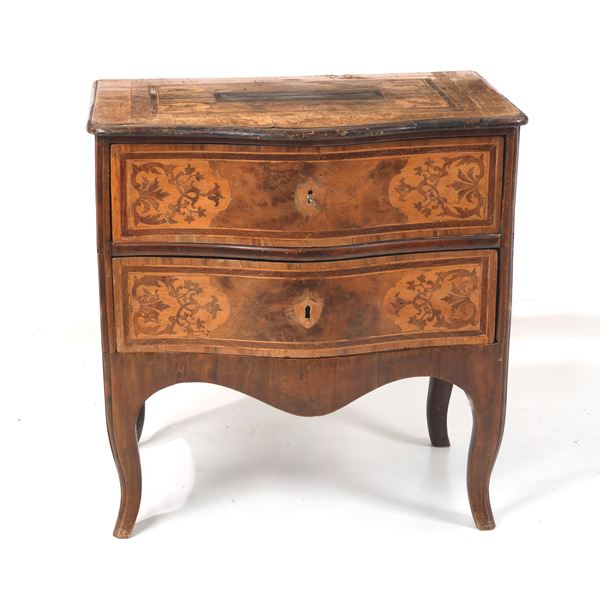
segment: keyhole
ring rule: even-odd
[[[305,310],[305,319],[308,320],[311,318],[311,309],[310,305],[306,305]]]

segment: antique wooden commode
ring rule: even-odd
[[[519,127],[528,119],[474,72],[224,80],[106,80],[96,82],[88,130],[96,136],[97,216],[106,406],[109,437],[121,483],[121,503],[114,535],[127,538],[133,530],[141,498],[141,473],[138,446],[146,399],[159,389],[184,381],[212,382],[234,388],[288,412],[309,417],[330,413],[369,391],[396,379],[428,375],[427,421],[432,445],[448,446],[446,416],[452,385],[459,385],[471,399],[474,423],[466,477],[471,508],[478,529],[495,527],[487,488],[503,432],[510,319],[513,218]]]

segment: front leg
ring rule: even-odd
[[[112,450],[121,485],[121,500],[118,516],[113,535],[118,538],[128,538],[132,533],[140,506],[142,485],[140,459],[138,445],[138,435],[141,431],[140,423],[143,423],[143,415],[144,403],[140,401],[138,389],[135,384],[127,383],[126,376],[118,370],[112,370],[112,391],[111,396],[107,403],[107,426]]]
[[[500,446],[503,434],[505,415],[505,394],[503,384],[496,378],[496,382],[485,386],[481,382],[479,391],[469,394],[473,416],[473,426],[468,460],[467,477],[468,494],[473,517],[478,529],[483,530],[490,530],[496,527],[491,507],[489,493],[489,484],[492,471]]]

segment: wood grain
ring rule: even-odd
[[[128,258],[114,260],[117,338],[117,351],[182,351],[305,357],[330,356],[397,348],[438,345],[490,343],[494,336],[496,267],[496,251],[468,251],[461,253],[440,253],[386,257],[324,263],[276,263],[206,259]]]
[[[429,384],[426,407],[427,421],[428,428],[431,444],[436,447],[446,447],[450,445],[447,427],[447,414],[453,385],[443,380],[431,376]]]
[[[221,137],[234,135],[268,141],[274,138],[309,139],[324,139],[341,135],[348,137],[401,133],[430,127],[451,128],[520,125],[527,121],[525,115],[495,90],[476,73],[467,71],[408,74],[325,76],[311,77],[246,79],[211,79],[101,80],[96,83],[88,130],[95,134],[207,135]]]
[[[206,257],[295,262],[338,260],[388,255],[392,254],[480,249],[496,249],[500,247],[502,238],[500,234],[483,234],[479,235],[395,240],[387,240],[354,245],[344,244],[324,247],[307,245],[300,247],[237,245],[231,245],[208,243],[177,243],[171,242],[111,244],[111,251],[114,256],[167,256]]]
[[[114,373],[111,392],[107,397],[110,436],[121,485],[122,499],[114,533],[119,538],[131,537],[140,503],[142,482],[138,446],[136,442],[138,417],[145,402],[154,392],[174,384],[188,382],[208,382],[232,388],[292,414],[303,416],[320,416],[333,412],[375,388],[403,378],[430,375],[460,387],[471,398],[473,425],[468,467],[468,494],[477,527],[484,529],[493,528],[494,524],[488,489],[491,472],[502,436],[505,410],[504,382],[505,363],[503,346],[498,344],[388,351],[335,358],[302,359],[184,353],[115,353],[110,356],[111,369]]]
[[[499,196],[503,154],[503,137],[484,137],[419,140],[349,147],[272,147],[221,145],[113,145],[112,154],[113,239],[117,243],[155,242],[239,244],[286,247],[355,244],[386,240],[452,235],[473,235],[498,232],[500,213]]]
[[[131,536],[141,499],[142,482],[137,440],[142,430],[146,399],[159,389],[182,382],[207,382],[229,386],[292,414],[314,416],[330,413],[365,393],[391,381],[412,376],[431,376],[427,415],[432,444],[445,446],[447,403],[453,384],[463,388],[472,402],[473,426],[467,473],[467,489],[475,523],[481,530],[495,527],[489,497],[490,477],[503,433],[508,365],[515,187],[519,128],[527,118],[474,73],[432,73],[375,77],[329,77],[232,81],[108,81],[98,82],[89,127],[96,135],[98,247],[106,417],[109,438],[121,485],[121,503],[114,533],[118,538]],[[386,233],[393,220],[378,208],[382,195],[390,196],[390,181],[368,180],[372,194],[362,193],[358,209],[331,216],[326,206],[316,214],[329,223],[327,230],[315,223],[312,236],[288,235],[301,216],[262,216],[253,187],[237,195],[242,159],[216,158],[214,152],[243,152],[245,163],[293,163],[289,170],[313,185],[290,189],[279,180],[261,191],[294,206],[306,205],[308,189],[319,204],[322,174],[307,167],[371,163],[366,151],[383,150],[383,158],[394,163],[404,156],[389,150],[450,145],[461,141],[465,151],[475,143],[492,145],[495,163],[484,161],[487,186],[494,171],[494,196],[484,189],[488,227],[463,217],[455,227],[447,216],[424,234],[411,234],[404,219]],[[112,222],[121,222],[112,207],[128,200],[111,200],[117,150],[191,154],[190,160],[208,162],[198,172],[208,178],[195,178],[198,202],[214,204],[215,210],[205,209],[210,222],[187,235],[179,225],[172,234],[120,241]],[[467,322],[485,343],[460,344],[462,329],[448,327],[470,321],[474,303],[479,322]],[[229,161],[238,165],[227,181],[236,188],[213,190]],[[334,357],[313,350],[326,350],[341,337],[353,344]],[[408,342],[444,336],[451,345],[409,347]],[[347,195],[352,181],[335,182],[342,173],[325,171],[326,180]],[[415,212],[414,189],[407,190],[400,175],[395,184]],[[382,328],[394,338],[388,345],[368,343]],[[440,156],[432,159],[434,172],[454,171]],[[243,350],[231,355],[232,338],[245,333]],[[279,341],[273,356],[261,349],[261,342]],[[171,351],[172,341],[181,341],[189,347]],[[297,356],[284,352],[292,346],[306,350]],[[419,153],[413,152],[401,169],[406,170]],[[458,276],[437,278],[438,272],[459,272]],[[259,282],[276,289],[254,291]],[[409,327],[419,320],[421,337]],[[192,321],[199,334],[187,336]],[[470,267],[453,265],[467,257]],[[177,307],[173,321],[164,313]],[[435,187],[445,183],[427,175]],[[278,232],[274,242],[265,229]],[[227,216],[242,217],[237,226]],[[243,209],[245,197],[254,205]],[[354,307],[361,315],[349,318]],[[157,188],[169,191],[159,179]],[[427,167],[422,157],[416,167]],[[229,311],[220,302],[228,299]]]

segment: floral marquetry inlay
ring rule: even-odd
[[[193,279],[171,275],[131,274],[129,278],[130,288],[130,319],[133,336],[139,338],[146,336],[154,338],[192,337],[205,337],[228,320],[230,312],[229,301],[224,293],[212,286],[209,279],[195,275]]]
[[[114,257],[115,317],[118,352],[152,351],[207,352],[312,358],[392,349],[442,345],[481,344],[494,342],[497,266],[495,250],[481,250],[411,254],[319,262],[280,262],[209,258]]]
[[[489,175],[489,153],[467,154],[462,153],[452,154],[445,153],[433,156],[415,155],[408,157],[406,167],[390,181],[388,192],[390,203],[401,211],[409,222],[420,221],[424,219],[437,220],[441,217],[451,219],[480,219],[487,213],[486,207]]]
[[[221,144],[116,144],[111,146],[111,199],[112,235],[115,243],[214,244],[266,247],[291,247],[346,246],[404,239],[500,233],[502,162],[504,155],[503,139],[497,135],[349,145],[345,147],[277,146],[264,147]]]
[[[409,272],[386,293],[383,306],[385,314],[399,327],[405,332],[417,332],[441,330],[475,329],[479,327],[481,311],[481,268],[476,265],[462,268],[420,269]]]
[[[179,161],[170,159],[165,161],[127,162],[127,188],[130,202],[129,213],[134,226],[155,226],[160,225],[205,227],[210,225],[214,216],[229,206],[231,196],[228,182],[222,179],[207,160]]]

